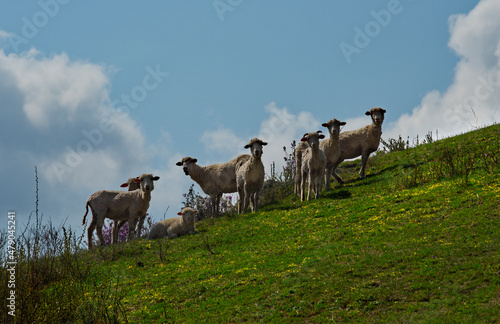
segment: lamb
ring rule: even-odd
[[[92,249],[92,239],[94,228],[95,230],[97,225],[97,234],[100,245],[104,244],[102,232],[102,228],[105,218],[113,220],[122,220],[127,214],[129,227],[128,240],[130,240],[134,237],[135,225],[135,218],[142,217],[146,212],[149,207],[149,203],[151,198],[151,193],[154,189],[154,182],[160,178],[151,174],[143,174],[133,182],[140,183],[140,189],[132,191],[111,191],[103,190],[96,192],[89,197],[86,203],[86,212],[83,218],[82,226],[85,224],[89,206],[92,212],[92,220],[88,228],[88,247]]]
[[[119,221],[115,220],[113,223],[113,227],[111,243],[113,244],[117,242],[118,242],[118,235],[120,230],[127,221],[127,219],[123,219]],[[128,191],[133,191],[140,188],[140,184],[135,182],[135,179],[138,179],[138,177],[134,178],[129,178],[126,182],[121,185],[121,187],[128,187]],[[139,222],[137,226],[137,236],[140,237],[141,235],[143,224],[146,217],[146,213],[144,215],[140,217]],[[135,224],[134,227],[135,229]]]
[[[336,119],[332,119],[326,123],[321,124],[323,127],[327,127],[329,131],[330,137],[320,142],[320,149],[324,152],[327,159],[326,165],[325,176],[325,189],[326,191],[330,190],[330,179],[332,175],[334,166],[340,155],[341,150],[339,138],[340,130],[340,126],[346,125],[346,122],[342,122]]]
[[[250,159],[250,155],[246,154],[243,154],[228,162],[219,164],[214,164],[207,166],[200,166],[196,164],[197,160],[196,158],[188,157],[184,157],[181,161],[176,163],[177,166],[182,166],[186,176],[190,176],[201,188],[206,194],[210,196],[212,205],[212,215],[218,215],[220,200],[223,193],[232,193],[237,191],[236,180],[236,168]]]
[[[261,158],[263,152],[262,147],[268,144],[257,138],[252,138],[244,148],[246,149],[250,148],[251,152],[251,157],[244,164],[237,166],[236,173],[236,177],[237,187],[240,198],[238,208],[239,213],[245,213],[250,201],[252,208],[252,212],[257,212],[259,195],[263,187],[265,173],[263,164]]]
[[[333,176],[339,183],[343,183],[343,181],[335,171],[339,164],[346,159],[350,159],[355,158],[361,155],[362,159],[362,165],[359,174],[361,178],[365,179],[365,170],[369,155],[377,150],[378,148],[382,132],[382,125],[386,111],[386,110],[379,107],[374,107],[364,114],[372,117],[372,124],[356,130],[342,132],[339,137],[341,149],[341,154],[337,161],[333,167]]]
[[[177,214],[182,218],[171,218],[163,220],[153,226],[148,236],[148,239],[158,239],[166,237],[171,238],[175,238],[187,234],[191,234],[195,233],[195,217],[199,210],[194,210],[188,207],[184,207],[182,211]]]
[[[303,201],[305,196],[306,180],[307,179],[309,186],[307,200],[310,200],[312,191],[314,191],[316,199],[318,199],[326,166],[326,157],[323,151],[319,147],[319,140],[325,137],[320,131],[312,133],[306,133],[301,140],[303,142],[307,142],[309,146],[305,151],[300,151],[298,147],[295,153],[296,157],[302,152],[301,162],[300,191],[301,201]]]

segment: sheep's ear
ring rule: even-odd
[[[132,182],[136,183],[140,183],[142,181],[138,178],[136,178],[132,180],[134,181]]]
[[[193,213],[196,214],[198,213],[198,210],[193,210]]]
[[[305,138],[304,136],[301,140],[302,142],[306,142],[307,140],[306,136]]]
[[[124,183],[119,187],[128,187],[128,183]]]
[[[346,124],[346,122],[342,122],[338,125],[345,126]]]
[[[368,111],[364,113],[366,114],[365,115],[369,116],[372,114],[370,113],[372,112]]]
[[[154,181],[156,181],[160,179],[160,177],[159,176],[155,176],[151,179]]]
[[[183,163],[181,162],[177,162],[176,165],[178,166],[182,166]]]
[[[183,215],[182,212],[178,212],[177,215],[182,216]]]
[[[260,145],[265,146],[269,144],[266,142],[262,142],[262,144]]]
[[[325,137],[326,136],[322,134],[320,135],[319,136],[320,139],[324,139]]]
[[[323,132],[320,130],[317,131],[318,135],[319,134]]]
[[[328,124],[327,123],[323,123],[322,126],[324,127],[328,127]]]
[[[197,159],[195,158],[190,161],[193,163],[197,163]]]
[[[250,146],[248,144],[243,147],[246,149],[248,149]]]
[[[386,110],[384,109],[381,110],[383,111],[381,112],[386,113]]]

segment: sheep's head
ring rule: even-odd
[[[303,142],[307,142],[309,146],[313,149],[315,149],[319,147],[319,140],[325,138],[325,135],[321,134],[323,132],[319,130],[319,131],[311,133],[305,133],[301,140]]]
[[[154,176],[151,174],[143,174],[139,177],[133,179],[133,182],[140,185],[140,188],[142,191],[149,192],[154,190],[154,181],[155,181],[159,180],[160,176]]]
[[[249,143],[243,148],[247,149],[250,148],[252,156],[258,158],[260,158],[264,150],[261,148],[269,143],[264,142],[261,140],[257,138],[253,138],[253,139],[249,141]]]
[[[187,177],[189,174],[189,170],[191,165],[196,163],[197,161],[197,159],[190,157],[185,157],[180,161],[175,164],[178,166],[182,166],[185,174]]]
[[[182,211],[177,214],[178,215],[182,217],[184,222],[190,223],[195,221],[196,214],[198,213],[198,210],[193,210],[193,209],[189,207],[185,207]]]
[[[326,123],[323,123],[322,126],[328,128],[331,137],[333,137],[339,135],[340,131],[340,127],[346,125],[346,122],[342,122],[336,119],[332,119]]]
[[[140,182],[135,182],[136,179],[139,179],[139,177],[135,177],[137,178],[129,178],[126,183],[124,183],[120,186],[123,187],[128,187],[128,191],[133,191],[140,188]]]
[[[365,115],[371,116],[373,123],[377,126],[381,126],[383,122],[384,118],[384,114],[386,113],[386,110],[382,108],[379,107],[375,107],[366,112]]]

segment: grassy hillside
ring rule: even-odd
[[[359,161],[344,163],[341,172],[347,183],[322,194],[320,199],[302,203],[293,196],[264,207],[258,213],[208,219],[197,223],[197,234],[171,240],[167,239],[152,241],[143,240],[62,256],[60,262],[69,269],[64,276],[41,283],[43,292],[33,318],[40,320],[49,318],[77,322],[241,322],[317,322],[500,322],[500,181],[499,177],[500,125],[495,125],[477,131],[398,152],[379,153],[370,158],[367,179],[358,180]]]

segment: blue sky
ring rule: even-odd
[[[127,178],[144,173],[155,173],[161,177],[153,194],[150,213],[159,220],[168,206],[172,217],[180,207],[183,194],[192,182],[174,163],[184,156],[195,156],[201,165],[226,161],[245,151],[242,146],[252,137],[259,136],[270,143],[264,150],[265,167],[275,160],[280,165],[283,159],[282,148],[305,132],[318,130],[323,122],[335,118],[348,122],[344,130],[354,129],[369,123],[364,111],[379,105],[387,110],[383,137],[416,136],[438,129],[440,138],[498,122],[498,77],[500,49],[500,5],[495,0],[469,1],[433,1],[389,0],[364,2],[342,1],[268,1],[220,0],[195,3],[184,1],[105,1],[40,0],[27,3],[11,1],[0,10],[0,154],[0,174],[9,185],[1,189],[0,213],[16,210],[21,223],[34,208],[34,166],[38,167],[40,182],[40,211],[57,223],[65,219],[72,227],[79,228],[87,196],[100,189],[117,189]]]

